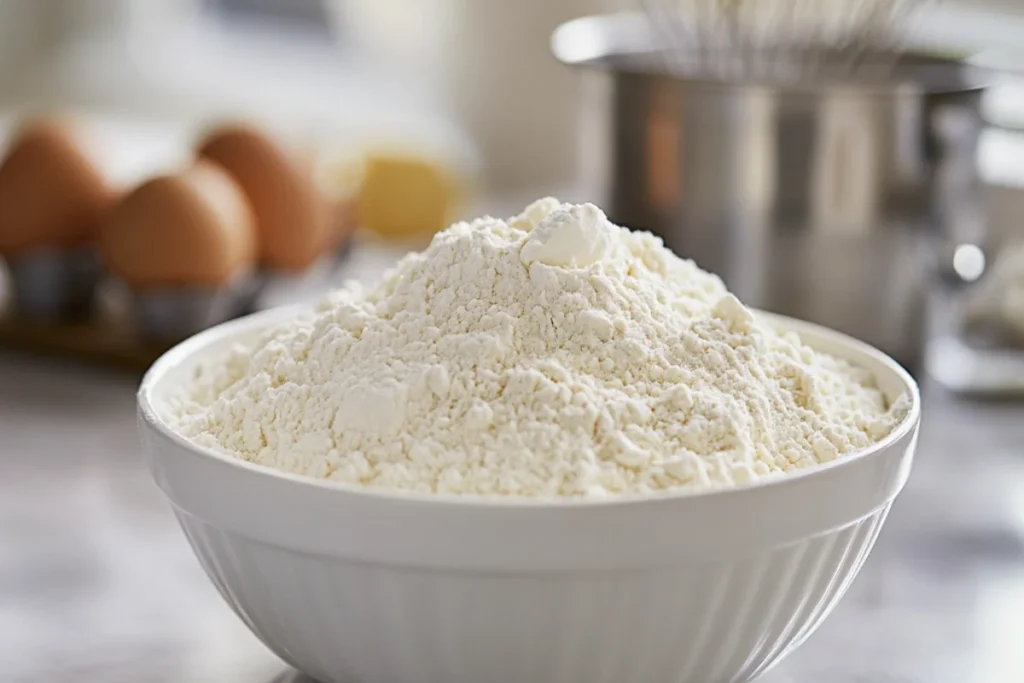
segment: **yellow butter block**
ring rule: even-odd
[[[430,160],[409,156],[370,155],[366,160],[360,189],[358,195],[359,226],[385,238],[409,238],[433,234],[445,228],[454,220],[465,191],[456,173]]]

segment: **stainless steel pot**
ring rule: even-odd
[[[930,236],[941,235],[947,208],[939,199],[951,192],[972,192],[973,155],[949,139],[946,129],[937,114],[952,107],[973,117],[985,73],[953,62],[902,54],[884,79],[819,81],[783,87],[747,82],[727,83],[669,76],[636,23],[618,16],[581,19],[559,27],[552,42],[556,54],[564,63],[595,67],[583,71],[582,165],[585,185],[614,222],[658,233],[675,252],[720,275],[739,297],[753,306],[833,327],[884,349],[913,370],[922,356]]]

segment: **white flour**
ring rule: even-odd
[[[371,292],[352,287],[336,293],[313,316],[274,328],[262,341],[206,366],[167,418],[194,441],[278,470],[375,487],[431,492],[528,496],[589,496],[726,486],[825,462],[870,445],[887,435],[903,416],[903,408],[888,408],[868,373],[803,346],[795,335],[781,336],[757,322],[716,277],[673,255],[655,237],[616,227],[593,205],[569,206],[545,198],[508,222],[490,218],[455,225],[437,236],[425,252],[408,256]]]

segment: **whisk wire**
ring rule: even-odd
[[[915,12],[930,0],[640,0],[649,19],[656,25],[663,47],[672,53],[661,55],[673,73],[725,79],[765,79],[789,81],[819,77],[840,78],[869,75],[883,75],[894,64]]]

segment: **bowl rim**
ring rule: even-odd
[[[814,323],[755,309],[754,314],[776,327],[843,346],[852,354],[868,358],[898,378],[910,400],[910,407],[902,422],[883,439],[868,447],[829,461],[788,473],[770,476],[738,485],[698,490],[670,490],[651,493],[630,493],[601,497],[536,497],[433,493],[366,487],[340,481],[321,479],[283,471],[246,460],[194,442],[174,430],[155,409],[154,391],[172,370],[197,357],[214,345],[234,337],[256,334],[279,322],[313,314],[316,308],[308,303],[271,308],[213,326],[177,344],[162,354],[145,373],[136,394],[138,414],[145,424],[180,448],[230,469],[297,485],[311,487],[338,496],[354,496],[367,501],[497,509],[586,509],[648,505],[652,503],[734,496],[745,492],[791,485],[821,476],[826,473],[856,466],[858,462],[886,452],[890,447],[911,435],[920,422],[921,398],[918,383],[899,363],[873,346],[845,334]]]
[[[643,66],[635,58],[657,54],[657,48],[651,42],[652,24],[643,11],[621,10],[575,17],[556,26],[549,37],[549,51],[558,62],[568,67],[601,72],[665,79],[670,82],[711,90],[750,91],[771,91],[786,95],[803,94],[816,95],[824,88],[841,92],[902,97],[909,95],[966,93],[984,90],[1003,76],[1001,68],[977,63],[973,58],[977,50],[934,45],[924,41],[908,39],[889,54],[911,58],[915,63],[898,67],[887,80],[856,78],[843,80],[812,78],[795,81],[779,81],[742,78],[729,82],[710,74],[674,75],[664,68]]]

